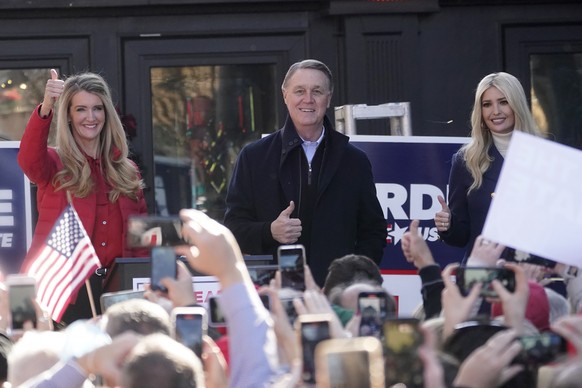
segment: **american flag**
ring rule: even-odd
[[[71,299],[87,279],[100,265],[99,260],[88,236],[74,208],[69,204],[63,211],[55,223],[45,243],[41,248],[36,258],[32,261],[27,270],[27,275],[35,277],[37,282],[37,297],[41,304],[48,308],[54,321],[59,322]]]

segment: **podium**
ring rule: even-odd
[[[151,268],[150,257],[145,258],[119,258],[115,259],[114,263],[106,277],[103,288],[103,292],[113,292],[133,289],[133,280],[139,278],[149,278],[151,274]],[[250,271],[254,268],[269,270],[267,269],[275,270],[277,266],[274,263],[272,255],[245,255],[244,259]],[[178,257],[187,267],[193,276],[207,276],[198,272],[191,268],[184,257]]]

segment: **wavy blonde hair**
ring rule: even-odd
[[[491,87],[497,88],[506,98],[510,107],[513,111],[515,116],[515,121],[514,130],[519,130],[537,136],[542,136],[542,132],[539,129],[534,120],[528,105],[524,90],[518,79],[512,75],[504,72],[499,72],[487,75],[480,82],[477,87],[475,94],[475,99],[471,117],[471,141],[461,148],[462,153],[466,166],[473,178],[473,183],[469,188],[468,193],[481,186],[483,179],[483,175],[489,168],[493,159],[488,153],[489,148],[493,142],[493,138],[489,129],[486,127],[482,117],[482,97],[485,91]]]
[[[128,158],[128,145],[121,122],[112,102],[111,94],[108,85],[100,75],[93,73],[83,73],[69,77],[65,82],[63,92],[60,97],[57,112],[57,130],[56,140],[57,150],[64,167],[54,177],[52,182],[57,190],[67,190],[78,197],[87,197],[95,187],[95,183],[91,178],[91,172],[90,167],[84,154],[75,140],[69,122],[69,112],[72,99],[79,91],[85,91],[99,97],[104,105],[105,113],[105,122],[99,138],[99,143],[97,154],[102,160],[102,172],[106,181],[111,185],[112,189],[108,194],[110,202],[116,202],[121,194],[136,200],[139,192],[144,186],[143,180],[139,178],[135,165]]]

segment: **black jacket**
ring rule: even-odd
[[[472,177],[464,162],[462,151],[457,152],[453,157],[452,165],[449,180],[449,205],[451,212],[451,222],[449,230],[439,233],[443,241],[452,246],[465,247],[466,251],[464,261],[466,261],[473,247],[475,239],[482,231],[496,185],[499,178],[504,159],[495,146],[491,145],[488,151],[493,160],[487,171],[483,175],[482,185],[467,195],[467,191],[473,181]]]
[[[325,131],[323,156],[312,217],[310,244],[306,248],[308,261],[316,282],[322,286],[329,265],[333,259],[352,253],[365,255],[379,263],[382,257],[387,235],[386,221],[377,198],[370,163],[365,153],[351,144],[348,137],[335,131],[327,117],[324,121]],[[244,147],[238,157],[227,194],[224,224],[232,231],[244,254],[275,254],[279,243],[272,238],[270,225],[293,200],[296,206],[292,217],[298,217],[298,209],[301,205],[300,191],[301,141],[291,120],[288,117],[284,127],[272,134]]]

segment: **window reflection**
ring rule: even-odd
[[[46,82],[50,76],[49,69],[0,69],[0,140],[6,140],[17,141],[21,140],[27,122],[31,113],[34,109],[43,99]],[[49,138],[49,144],[54,144],[54,135]]]
[[[530,56],[531,78],[532,113],[541,129],[548,134],[549,138],[570,146],[582,149],[582,106],[580,102],[582,98],[582,53],[562,53],[558,54],[535,54]]]
[[[153,131],[153,142],[155,169],[155,183],[156,213],[164,215],[175,214],[182,208],[193,207],[204,211],[213,218],[222,220],[224,213],[224,199],[236,157],[244,145],[259,138],[263,134],[276,130],[275,65],[243,65],[176,67],[151,68]]]

